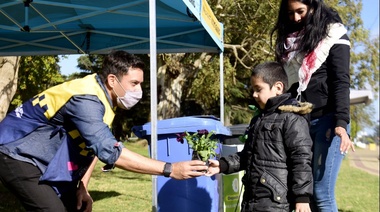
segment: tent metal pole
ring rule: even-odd
[[[151,118],[151,159],[157,159],[157,54],[156,31],[156,0],[149,0],[149,19],[150,41],[150,83],[151,97],[150,95],[151,102],[150,106]],[[152,174],[152,212],[157,212],[157,176]]]
[[[25,22],[24,27],[21,29],[27,32],[30,32],[29,21],[29,7],[31,2],[30,0],[26,0],[25,2],[24,0],[24,5],[25,11],[24,9]]]
[[[224,124],[224,72],[223,55],[223,51],[220,51],[219,56],[220,66],[219,64],[220,70],[220,122]]]

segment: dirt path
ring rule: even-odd
[[[365,171],[371,174],[379,176],[379,147],[377,147],[377,150],[373,150],[357,148],[355,152],[350,152],[348,155],[348,159],[350,160],[350,164],[355,167]]]

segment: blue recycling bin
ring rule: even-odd
[[[219,174],[212,177],[208,177],[204,176],[186,180],[177,180],[160,176],[157,177],[157,211],[162,212],[171,212],[175,211],[192,212],[218,212],[221,203],[219,199],[221,194],[221,190],[219,184],[222,182]],[[221,123],[218,119],[213,116],[191,116],[187,117],[181,117],[157,121],[157,159],[162,161],[171,162],[186,161],[191,160],[192,150],[185,139],[183,144],[177,141],[177,134],[185,132],[196,132],[203,129],[210,131],[214,131],[219,141],[217,155],[221,155],[222,141],[225,136],[231,135],[230,130]],[[148,140],[149,148],[149,152],[151,148],[151,123],[140,126],[136,126],[132,128],[135,135],[140,138],[144,138]]]

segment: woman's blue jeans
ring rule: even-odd
[[[313,170],[314,190],[314,200],[319,212],[337,212],[338,210],[335,198],[335,187],[339,171],[344,155],[340,151],[341,138],[335,135],[335,122],[332,114],[328,114],[318,119],[312,120],[311,123],[310,133],[313,141],[313,162],[312,166]],[[349,125],[347,131],[349,133]]]

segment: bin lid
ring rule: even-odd
[[[189,132],[196,132],[199,130],[205,129],[209,131],[215,131],[215,135],[227,135],[225,136],[231,135],[230,130],[221,123],[219,119],[213,116],[188,116],[186,117],[181,117],[162,120],[157,122],[157,133],[158,135],[178,133],[182,133],[186,131]],[[140,126],[135,126],[131,129],[137,137],[143,138],[151,134],[151,124],[150,122]]]
[[[228,126],[228,127],[230,130],[233,136],[234,135],[242,135],[244,134],[246,130],[249,125],[250,124],[238,124],[236,125]]]

